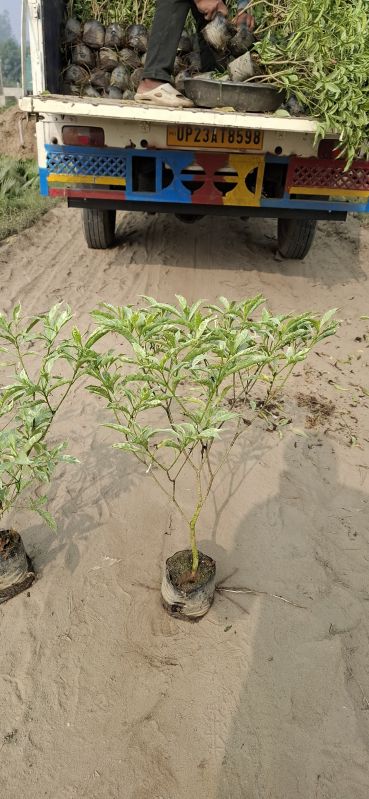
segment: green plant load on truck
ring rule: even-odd
[[[278,249],[285,258],[304,258],[313,241],[317,219],[344,221],[349,211],[369,211],[369,164],[366,158],[369,98],[369,10],[364,2],[281,0],[277,3],[250,2],[246,8],[253,20],[252,30],[234,19],[235,3],[231,4],[227,21],[223,15],[197,25],[196,34],[190,24],[179,40],[172,81],[178,91],[192,98],[194,107],[170,107],[170,96],[168,106],[139,100],[137,89],[144,76],[154,7],[152,3],[131,5],[111,2],[107,11],[105,4],[58,0],[28,0],[33,73],[33,95],[20,101],[22,108],[38,117],[38,150],[42,194],[67,199],[69,206],[82,208],[85,238],[90,248],[106,248],[114,245],[117,210],[173,213],[183,221],[191,222],[203,216],[271,217],[278,220]],[[203,75],[203,54],[211,49],[216,67]]]

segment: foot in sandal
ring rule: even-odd
[[[194,105],[192,101],[180,93],[170,83],[161,83],[157,81],[145,79],[139,86],[135,98],[136,102],[157,106],[175,108],[190,108]]]

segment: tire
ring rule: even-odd
[[[308,253],[313,243],[317,224],[315,220],[310,220],[291,218],[278,218],[278,248],[280,253],[284,258],[291,259],[303,259]]]
[[[85,239],[89,249],[107,249],[112,247],[115,243],[116,211],[96,208],[87,208],[82,211],[83,219],[83,227]]]

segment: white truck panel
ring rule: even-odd
[[[67,125],[88,125],[96,127],[103,127],[105,134],[105,144],[109,147],[124,148],[133,146],[138,149],[167,149],[167,125],[163,123],[125,121],[119,121],[112,119],[103,120],[97,116],[88,118],[70,115],[42,114],[42,120],[37,125],[37,129],[42,128],[42,144],[62,144],[62,128]],[[285,156],[296,155],[303,157],[310,157],[316,155],[318,144],[314,143],[315,135],[307,133],[301,134],[283,131],[271,131],[265,130],[263,151],[273,154],[277,147],[279,155]],[[44,153],[44,147],[38,151]],[[206,145],[201,150],[206,151]]]
[[[43,43],[44,41],[41,8],[41,0],[22,0],[22,60],[24,63],[27,44],[27,22],[28,20],[29,39],[29,43],[31,54],[32,76],[33,90],[36,95],[46,90],[45,79],[45,56]],[[25,79],[23,74],[23,89]]]
[[[22,110],[30,113],[64,115],[93,118],[121,120],[141,122],[163,123],[167,125],[199,125],[219,127],[228,127],[258,129],[269,131],[305,134],[316,134],[319,126],[317,121],[306,118],[287,117],[276,115],[245,114],[233,111],[198,109],[179,109],[161,108],[125,101],[117,102],[109,99],[93,100],[89,98],[73,98],[60,95],[45,95],[24,98],[20,103]]]

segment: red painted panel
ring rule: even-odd
[[[50,197],[78,198],[79,199],[96,199],[107,200],[111,199],[123,201],[126,199],[125,192],[113,190],[92,191],[72,189],[68,188],[50,188],[49,193]]]
[[[362,191],[369,190],[369,162],[365,161],[354,161],[352,165],[345,171],[346,164],[344,160],[308,158],[290,158],[286,182],[286,188],[288,192],[293,187],[315,188],[318,189],[329,188],[343,191]]]
[[[195,155],[197,165],[203,169],[205,174],[199,175],[195,175],[193,180],[204,184],[192,194],[192,204],[198,204],[223,205],[223,196],[221,192],[214,184],[216,182],[222,182],[222,177],[214,175],[218,170],[227,166],[229,162],[229,157],[228,153],[213,154],[197,153]]]

